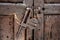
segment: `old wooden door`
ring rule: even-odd
[[[42,11],[45,13],[43,13],[44,17],[43,16],[44,20],[44,32],[43,35],[44,33],[43,37],[44,35],[44,40],[60,40],[60,3],[59,5],[60,1],[58,0],[44,0],[44,9],[46,10]]]
[[[34,10],[37,8],[38,10],[34,11],[35,14],[37,12],[38,16],[40,15],[41,17],[40,17],[40,26],[38,27],[38,26],[35,26],[40,29],[39,32],[38,32],[38,29],[37,32],[33,34],[35,34],[34,37],[36,38],[34,40],[60,40],[60,0],[34,0],[34,4],[33,7],[34,7]],[[30,2],[32,3],[30,3],[26,1],[26,4],[31,7],[31,4],[33,4],[32,0]],[[37,11],[39,10],[40,12]],[[39,8],[41,8],[39,9]],[[37,34],[37,33],[39,33]],[[29,5],[30,4],[30,5]],[[39,36],[40,35],[40,36]],[[42,35],[42,36],[41,36]]]
[[[14,40],[14,34],[13,36],[14,32],[13,34],[14,30],[14,23],[13,16],[3,15],[1,16],[0,14],[0,40]]]

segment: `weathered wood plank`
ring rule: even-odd
[[[60,40],[60,15],[45,15],[45,40]]]
[[[14,22],[13,24],[14,20],[13,22],[13,16],[0,16],[0,40],[14,40],[14,27],[13,29],[14,26]]]
[[[60,3],[60,0],[43,0],[47,3]]]
[[[43,40],[43,14],[39,14],[37,15],[38,17],[37,21],[38,19],[38,23],[35,30],[34,37],[35,39],[33,40]]]
[[[34,7],[36,8],[41,7],[42,8],[44,4],[44,0],[34,0]]]
[[[45,7],[44,14],[60,14],[60,4],[44,4],[44,9]]]
[[[23,2],[23,0],[0,0],[0,2],[12,2],[10,3],[15,2]]]
[[[20,24],[24,14],[25,10],[26,7],[22,4],[23,5],[11,3],[0,3],[0,15],[14,15],[14,19],[15,17],[14,21],[14,25],[15,29],[14,28],[15,32],[14,30],[15,34],[14,32],[15,40],[17,40],[16,34],[18,30]],[[23,37],[24,34],[21,36]],[[23,33],[25,32],[21,32]]]
[[[24,0],[24,2],[23,3],[27,5],[28,9],[30,7],[32,7],[33,1],[34,0]]]

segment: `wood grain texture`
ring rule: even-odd
[[[0,0],[0,2],[23,2],[23,0]]]
[[[44,4],[44,9],[45,7],[44,14],[60,14],[60,4]]]
[[[60,40],[60,15],[50,15],[48,16],[49,15],[45,16],[45,40]]]
[[[14,40],[14,38],[13,33],[14,35],[13,30],[13,16],[0,16],[0,40]]]
[[[60,3],[60,0],[45,0],[46,3]]]

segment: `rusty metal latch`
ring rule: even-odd
[[[17,37],[20,35],[21,31],[27,27],[31,29],[36,29],[37,28],[37,24],[39,24],[39,18],[37,14],[38,14],[37,12],[35,16],[37,17],[32,17],[30,20],[30,17],[32,13],[31,12],[30,14],[31,10],[30,8],[27,8],[27,10],[23,19],[19,27],[18,31],[16,35],[17,35]]]

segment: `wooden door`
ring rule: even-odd
[[[0,16],[0,40],[14,40],[14,23],[13,16]]]
[[[34,30],[28,28],[27,29],[22,31],[22,35],[18,38],[18,40],[60,40],[60,0],[24,0],[27,7],[35,10],[31,10],[34,11],[34,13],[37,13],[38,14],[39,20],[37,21],[38,23],[35,23],[35,24],[37,24],[37,25]],[[0,30],[1,31],[0,34],[1,35],[0,38],[1,40],[13,40],[13,29],[12,28],[13,27],[13,17],[12,16],[1,16],[0,20],[3,20],[0,22],[1,25],[0,25],[1,29]],[[32,18],[32,19],[31,18],[29,22],[32,23],[30,21],[33,20],[33,23],[34,23],[34,20],[36,20],[36,18]],[[34,25],[30,25],[31,28],[33,28],[34,27]],[[8,27],[9,29],[6,28]],[[2,25],[2,23],[4,24]],[[28,25],[28,23],[26,23]],[[4,26],[5,28],[3,28]],[[33,5],[33,4],[35,4]],[[10,21],[12,21],[10,22]],[[9,29],[11,29],[9,30]],[[5,30],[7,30],[5,31]],[[26,31],[24,32],[24,31]],[[6,32],[8,32],[6,33]],[[5,38],[3,39],[3,38]],[[9,0],[10,1],[10,0]],[[34,2],[34,3],[33,3]],[[33,12],[32,13],[33,13]],[[2,18],[2,19],[1,18]],[[6,21],[7,21],[7,22]],[[35,21],[36,22],[36,21]],[[11,22],[12,22],[12,23]],[[23,25],[24,26],[24,25]],[[28,26],[29,27],[29,26]],[[31,26],[32,26],[32,27]],[[20,34],[19,34],[20,35]],[[25,37],[25,38],[24,38]]]
[[[60,8],[60,1],[58,0],[45,0],[44,3],[45,1],[44,6],[45,9],[43,15],[44,15],[43,19],[44,17],[44,34],[43,32],[44,36],[44,40],[60,40],[60,10],[59,12]]]
[[[40,33],[39,34],[36,34],[37,32],[34,34],[37,35],[36,37],[35,40],[60,40],[60,1],[59,0],[34,0],[34,3],[35,5],[34,5],[34,11],[35,9],[40,7],[40,14],[38,14],[37,10],[33,12],[36,13],[37,12],[37,14],[41,16],[41,18],[40,18],[42,20],[42,22],[40,21],[40,26],[38,27],[37,25],[37,28],[39,28],[40,27],[40,31],[39,31]],[[40,35],[40,37],[38,39],[36,39],[38,37],[38,35]],[[41,14],[43,14],[41,15]],[[41,35],[43,35],[41,36]],[[42,25],[42,26],[41,26]],[[42,32],[41,31],[42,31]],[[42,33],[42,34],[41,34]],[[41,35],[40,34],[41,34]],[[43,36],[43,37],[42,37]]]
[[[45,18],[45,40],[60,40],[60,15],[46,15]]]

